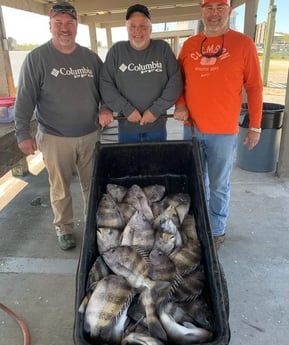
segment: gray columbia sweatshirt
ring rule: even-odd
[[[166,114],[166,111],[173,106],[175,102],[181,94],[183,89],[183,83],[179,65],[173,52],[167,42],[160,40],[151,40],[150,45],[145,49],[141,51],[133,49],[130,45],[129,41],[123,41],[115,43],[109,51],[101,70],[100,89],[102,97],[108,108],[117,113],[127,116],[136,108],[141,114],[146,110],[150,110],[157,119],[162,114]],[[137,123],[132,123],[128,121],[119,121],[119,129],[124,132],[143,132],[156,131],[162,129],[166,123],[166,119],[161,118],[153,123],[142,126]]]
[[[30,133],[30,124],[34,111],[41,131],[47,133],[58,136],[71,137],[77,137],[89,134],[98,128],[98,115],[100,102],[99,83],[99,78],[102,61],[96,54],[87,48],[77,44],[76,49],[70,54],[64,54],[57,50],[50,41],[30,52],[26,57],[21,68],[15,107],[15,124],[16,134],[18,142],[31,138]]]

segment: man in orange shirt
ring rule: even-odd
[[[184,92],[177,102],[174,115],[175,119],[183,121],[190,117],[193,127],[194,133],[200,144],[202,163],[210,217],[215,243],[217,250],[225,238],[226,222],[229,210],[230,188],[230,179],[238,130],[238,125],[242,100],[242,88],[246,90],[249,113],[249,128],[244,140],[250,150],[258,143],[261,131],[260,126],[262,115],[262,84],[259,59],[254,43],[250,37],[230,29],[228,24],[231,12],[230,0],[202,0],[201,9],[204,31],[186,40],[182,48],[178,59],[181,66],[184,78]]]

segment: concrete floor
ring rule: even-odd
[[[27,324],[31,337],[31,345],[73,345],[75,276],[81,245],[83,227],[82,204],[78,180],[75,176],[72,185],[78,246],[75,250],[65,252],[59,249],[52,224],[52,216],[49,200],[49,191],[46,172],[40,159],[36,157],[30,162],[31,175],[21,178],[5,177],[0,180],[0,190],[2,210],[0,214],[1,228],[0,253],[0,302],[16,312]],[[289,181],[276,177],[273,172],[265,173],[255,173],[242,170],[236,166],[233,170],[232,179],[231,209],[228,224],[226,241],[219,251],[219,258],[224,270],[229,290],[230,310],[231,345],[288,345],[289,295],[289,214],[288,210],[289,200]],[[0,345],[18,345],[23,343],[23,337],[20,329],[14,319],[0,309]],[[181,126],[170,123],[169,139],[181,138]]]

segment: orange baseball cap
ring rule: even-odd
[[[230,6],[230,0],[202,0],[201,7],[203,7],[208,4],[214,2],[223,3],[229,6]]]

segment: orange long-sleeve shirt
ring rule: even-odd
[[[185,103],[189,111],[193,123],[201,132],[211,134],[234,134],[238,132],[238,126],[242,100],[242,89],[245,88],[247,97],[249,116],[249,127],[260,127],[262,116],[262,83],[260,69],[260,63],[254,43],[250,37],[232,30],[228,30],[225,34],[222,43],[222,36],[214,37],[208,37],[203,43],[203,53],[210,54],[214,53],[220,50],[223,42],[223,54],[217,57],[204,57],[201,53],[201,46],[205,36],[201,33],[186,40],[180,52],[178,60],[182,69],[185,84],[184,93],[176,103],[181,104]]]

